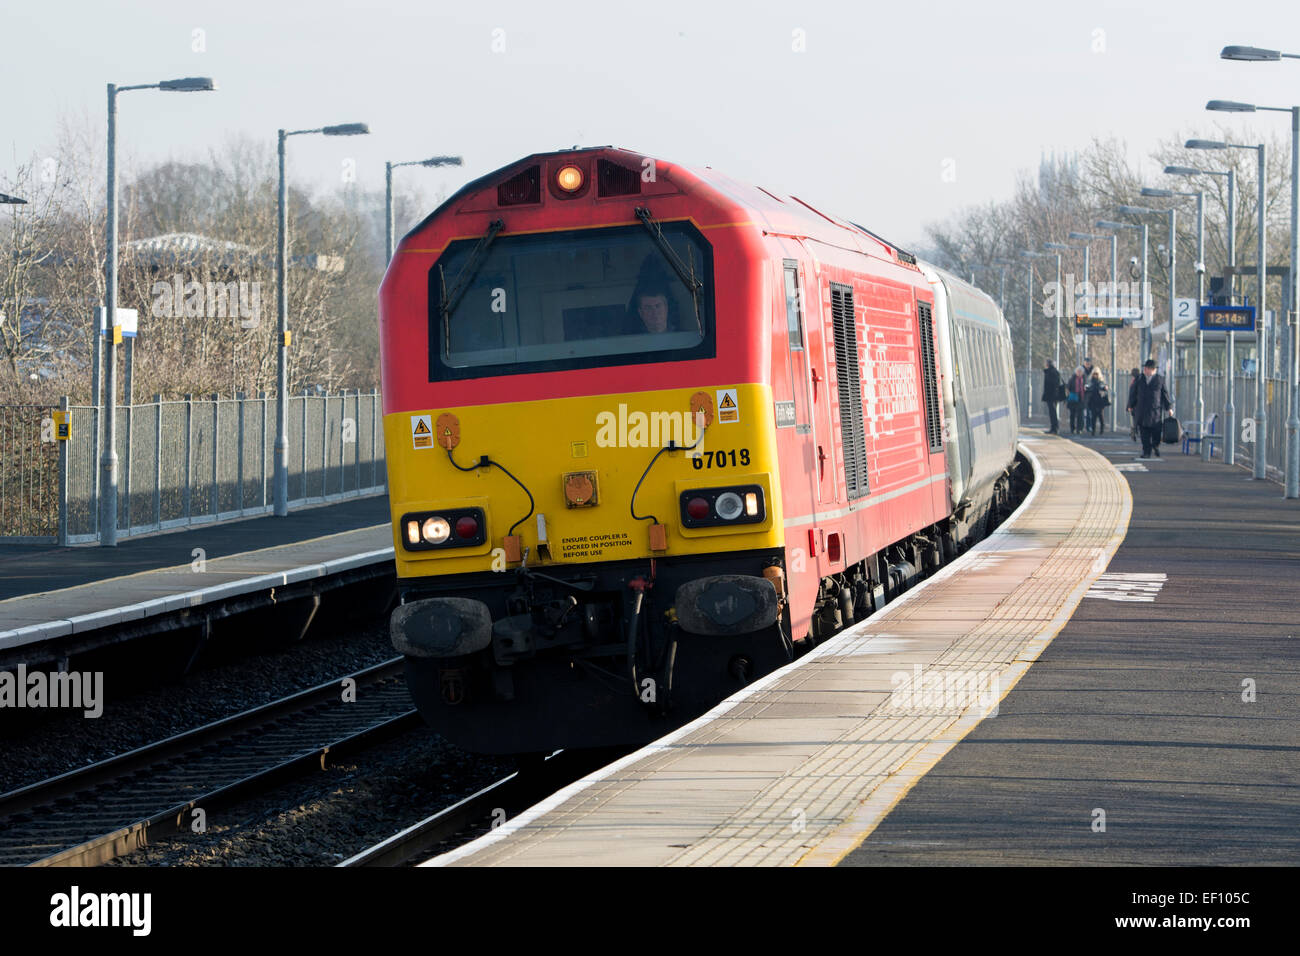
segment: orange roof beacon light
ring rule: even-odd
[[[575,193],[582,188],[584,179],[583,172],[577,165],[566,165],[559,170],[556,175],[556,184],[560,190],[569,193]]]

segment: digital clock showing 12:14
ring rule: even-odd
[[[1250,307],[1222,307],[1218,308],[1202,307],[1200,314],[1200,327],[1204,330],[1237,331],[1253,331],[1255,327],[1255,310]]]

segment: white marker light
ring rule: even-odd
[[[745,495],[745,511],[746,515],[752,517],[758,515],[758,498],[757,494],[752,492]]]
[[[451,528],[449,522],[441,516],[435,516],[425,520],[422,530],[424,540],[431,544],[442,544],[450,538]]]
[[[730,521],[738,518],[741,514],[744,506],[739,495],[733,492],[725,492],[716,499],[714,506],[716,514],[724,520]]]

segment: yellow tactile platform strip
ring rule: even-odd
[[[429,863],[472,865],[813,865],[834,863],[863,840],[924,773],[991,711],[1058,632],[1120,544],[1127,527],[1132,504],[1126,480],[1099,454],[1067,440],[1027,436],[1021,440],[1037,466],[1036,489],[1015,516],[971,552],[892,605],[798,661],[736,695],[693,723],[586,778],[469,845]],[[949,696],[940,700],[898,698],[919,671],[920,675],[944,675]]]

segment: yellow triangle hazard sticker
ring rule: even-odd
[[[421,418],[417,422],[414,433],[417,435],[426,435],[431,433],[428,423],[425,419]]]
[[[732,395],[728,392],[724,392],[720,406],[722,408],[735,408],[737,407]]]

